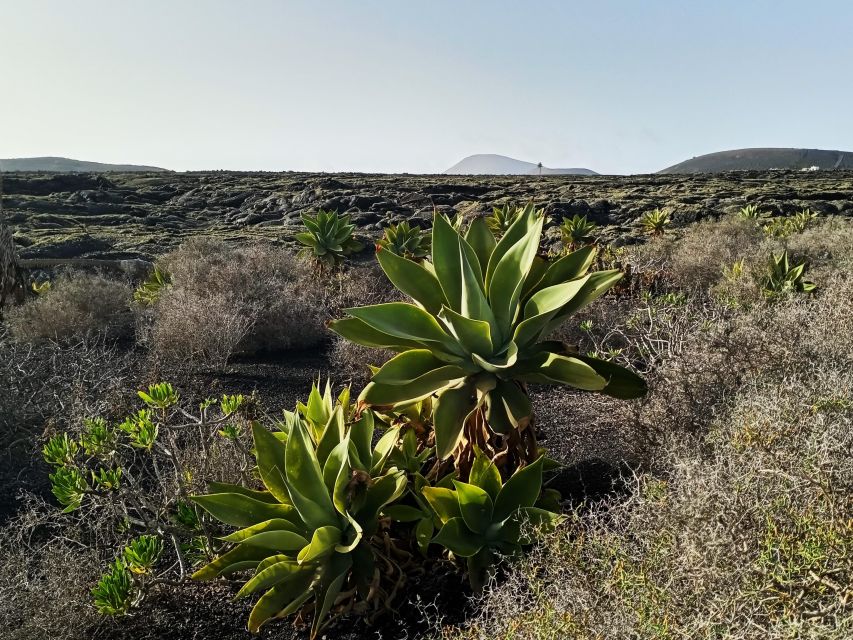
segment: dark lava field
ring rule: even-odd
[[[6,174],[3,178],[3,204],[22,258],[151,258],[172,248],[191,235],[210,235],[226,239],[259,238],[288,243],[301,223],[299,215],[322,208],[350,214],[364,237],[378,237],[382,226],[403,220],[429,226],[434,211],[474,215],[506,202],[525,203],[531,200],[547,210],[551,227],[545,237],[556,238],[560,216],[585,215],[603,228],[603,238],[618,244],[634,243],[640,236],[637,220],[646,211],[659,207],[671,213],[675,226],[736,211],[750,202],[775,215],[791,214],[806,207],[822,215],[853,215],[853,171],[796,172],[775,171],[694,175],[585,176],[477,176],[208,172],[204,173]]]

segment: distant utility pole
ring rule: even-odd
[[[540,161],[537,165],[539,172],[539,176],[541,179],[542,173],[543,165]]]

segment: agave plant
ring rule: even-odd
[[[768,275],[765,282],[765,294],[769,297],[795,292],[813,292],[817,285],[804,279],[805,262],[791,268],[787,250],[778,256],[771,254]]]
[[[505,234],[524,209],[510,204],[506,204],[499,207],[494,207],[491,215],[485,219],[489,229],[497,238]],[[457,225],[455,228],[460,229]]]
[[[530,544],[525,528],[538,529],[554,527],[562,518],[559,514],[534,506],[540,498],[544,458],[540,457],[537,461],[517,471],[504,483],[495,464],[478,450],[468,483],[453,480],[453,489],[441,487],[424,487],[421,491],[442,525],[431,542],[444,546],[457,557],[467,559],[469,581],[476,592],[481,590],[490,569],[499,556],[515,556],[523,545]]]
[[[223,539],[235,546],[195,573],[193,578],[205,580],[253,568],[254,576],[239,590],[238,597],[264,592],[249,615],[248,628],[255,633],[268,620],[313,607],[312,639],[328,622],[330,613],[359,597],[362,610],[378,599],[387,598],[379,580],[395,564],[385,556],[375,540],[383,507],[406,491],[406,474],[387,463],[397,437],[396,429],[389,430],[373,448],[374,414],[368,410],[351,426],[345,425],[343,405],[336,405],[322,431],[314,433],[298,413],[288,413],[282,431],[276,434],[255,423],[253,430],[258,471],[265,488],[259,491],[229,484],[212,484],[213,494],[193,497],[194,501],[221,522],[240,528]],[[313,407],[329,407],[323,400]],[[378,571],[378,558],[382,558],[382,572]]]
[[[429,236],[423,231],[417,227],[412,227],[408,222],[404,221],[395,225],[391,225],[385,229],[383,238],[379,240],[379,245],[388,250],[400,256],[411,259],[422,259],[429,253]]]
[[[134,292],[134,300],[138,303],[145,306],[151,306],[157,302],[164,291],[171,285],[172,281],[171,275],[167,272],[155,265],[148,278],[139,285]]]
[[[483,218],[473,221],[464,237],[442,216],[436,216],[432,236],[432,261],[418,264],[377,248],[377,259],[392,283],[413,300],[346,309],[348,317],[329,323],[334,332],[361,345],[399,351],[375,373],[358,400],[380,411],[405,407],[432,396],[435,454],[443,460],[452,456],[463,480],[473,462],[475,444],[510,470],[539,458],[532,424],[532,408],[526,385],[530,382],[565,385],[625,398],[641,397],[646,389],[644,381],[628,370],[611,363],[569,352],[564,344],[547,340],[548,334],[615,284],[623,275],[616,270],[587,273],[595,255],[595,247],[586,247],[551,262],[536,256],[545,217],[528,204],[498,242]]]
[[[666,228],[671,222],[670,214],[659,209],[655,209],[645,213],[640,219],[640,223],[646,233],[653,236],[658,236],[663,234]]]
[[[302,220],[307,231],[295,234],[295,239],[306,247],[302,251],[303,255],[312,255],[322,266],[329,267],[337,266],[346,256],[362,250],[364,245],[353,238],[353,232],[355,225],[350,222],[350,216],[346,215],[341,216],[337,212],[320,210],[314,217],[303,213]]]
[[[574,215],[571,219],[564,217],[560,230],[563,244],[567,249],[572,250],[581,245],[591,244],[593,241],[593,235],[597,227],[595,223],[588,220],[586,216]]]

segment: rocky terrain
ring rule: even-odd
[[[694,175],[586,176],[551,176],[537,177],[214,172],[202,173],[53,174],[35,173],[5,174],[3,204],[22,258],[151,258],[172,248],[189,236],[203,234],[227,239],[262,238],[288,243],[301,223],[300,214],[323,208],[350,213],[364,236],[377,237],[383,225],[405,219],[428,226],[434,212],[476,214],[502,202],[535,200],[551,215],[549,237],[556,239],[559,216],[585,215],[604,228],[605,239],[631,244],[641,235],[636,220],[646,211],[659,207],[671,212],[676,225],[733,212],[749,202],[774,215],[789,214],[806,207],[820,214],[853,216],[853,171],[812,172],[776,171]]]

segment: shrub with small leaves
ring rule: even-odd
[[[140,409],[136,413],[129,416],[119,425],[119,429],[127,434],[133,447],[150,450],[156,441],[159,429],[158,425],[154,422],[152,412],[148,409]]]
[[[147,393],[143,391],[137,391],[138,395],[148,407],[164,410],[178,403],[179,397],[170,383],[162,382],[149,386]]]
[[[143,535],[130,541],[123,551],[122,556],[122,560],[125,566],[132,572],[136,574],[149,574],[163,550],[163,543],[159,536],[151,535]]]
[[[106,490],[116,490],[120,485],[122,472],[120,468],[107,469],[102,467],[92,472],[93,484],[97,487]]]
[[[79,449],[77,442],[71,439],[66,432],[54,436],[46,443],[42,450],[43,458],[47,463],[53,466],[63,466],[67,464],[72,464]]]
[[[99,612],[105,615],[116,616],[126,614],[134,602],[134,587],[132,575],[121,560],[117,559],[111,566],[109,571],[102,576],[95,587],[91,591],[95,605]]]
[[[60,504],[64,507],[63,513],[68,513],[77,509],[80,505],[85,493],[89,490],[89,486],[83,474],[79,468],[71,466],[59,466],[49,477],[52,484],[52,492]]]
[[[86,455],[95,457],[108,455],[112,450],[115,443],[115,433],[112,427],[110,427],[104,419],[99,417],[85,419],[84,424],[85,430],[80,438],[80,443],[83,448]]]

